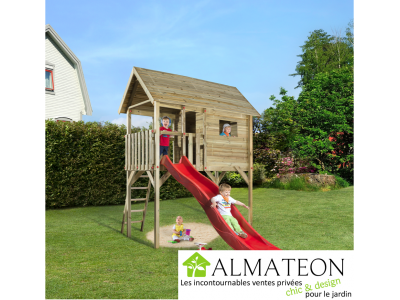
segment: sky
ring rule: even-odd
[[[295,89],[300,76],[292,77],[301,52],[300,46],[305,42],[311,31],[322,29],[330,34],[340,30],[344,32],[350,21],[354,19],[353,0],[322,1],[318,0],[300,1],[296,0],[284,1],[209,1],[185,1],[181,0],[169,1],[96,1],[82,0],[63,1],[47,0],[45,6],[45,23],[51,25],[73,52],[80,59],[93,111],[92,116],[83,116],[84,121],[107,121],[119,124],[126,123],[126,116],[117,112],[133,66],[192,77],[237,87],[260,114],[273,103],[268,99],[272,95],[279,96],[280,86],[288,90],[288,94],[297,97],[301,89]],[[150,121],[148,117],[135,116],[132,121],[135,126],[144,126]]]

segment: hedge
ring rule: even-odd
[[[124,169],[125,157],[125,142],[126,126],[108,123],[86,122],[58,122],[46,120],[45,128],[46,134],[46,208],[57,208],[81,206],[124,204],[126,191],[126,173]],[[160,199],[171,199],[179,197],[186,197],[192,195],[171,176],[164,184],[160,190]],[[145,186],[149,179],[142,178],[135,185]],[[133,132],[141,131],[141,128],[133,128]],[[132,198],[137,197],[132,194]]]
[[[124,169],[125,161],[125,142],[126,126],[109,123],[87,122],[57,122],[50,120],[46,120],[45,128],[46,136],[46,208],[62,208],[69,207],[124,204],[126,192],[126,173]],[[163,185],[160,190],[160,200],[190,197],[191,193],[171,176]],[[241,176],[236,172],[228,172],[220,183],[225,182],[234,187],[248,187]],[[253,178],[255,183],[264,177],[265,169],[263,165],[255,164]],[[146,190],[132,190],[132,198],[145,198]],[[147,186],[148,179],[140,178],[133,186]],[[154,189],[151,187],[150,201],[154,200]],[[131,132],[137,132],[145,128],[134,127]],[[201,172],[206,176],[206,172]]]

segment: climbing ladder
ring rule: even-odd
[[[128,220],[132,220],[132,213],[135,213],[142,212],[142,219],[140,220],[131,221],[130,223],[142,223],[141,225],[141,229],[139,230],[143,231],[144,227],[144,223],[146,215],[147,208],[149,200],[150,192],[153,180],[152,171],[146,171],[148,175],[141,175],[146,172],[144,171],[137,171],[136,177],[141,178],[149,178],[149,179],[147,187],[133,187],[131,184],[130,189],[133,190],[141,190],[145,189],[147,190],[146,197],[144,198],[138,198],[134,199],[130,199],[131,204],[132,202],[145,201],[145,204],[143,209],[135,210],[131,210],[129,213],[128,201],[130,200],[126,199],[123,214],[122,224],[121,229],[121,233],[123,233],[125,223],[128,227]],[[130,194],[126,196],[128,197],[131,198]]]

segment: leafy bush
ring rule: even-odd
[[[247,187],[247,184],[239,173],[232,171],[228,171],[222,180],[221,183],[226,183],[233,187]]]
[[[334,175],[336,179],[336,184],[340,187],[344,187],[342,188],[349,187],[350,185],[346,180],[342,178],[338,175]]]
[[[259,148],[254,150],[254,161],[261,164],[265,166],[264,173],[267,178],[279,177],[281,175],[289,173],[312,173],[316,171],[316,168],[312,167],[309,160],[305,159],[299,159],[295,157],[291,151],[282,152],[282,151],[276,149],[264,148]]]
[[[277,136],[281,136],[281,140],[286,142],[277,149],[286,150],[292,149],[298,158],[308,158],[312,166],[319,170],[337,173],[348,181],[353,181],[354,143],[354,77],[352,66],[345,67],[317,74],[313,80],[304,85],[297,100],[286,95],[287,91],[282,88],[280,92],[281,100],[271,96],[275,106],[264,111],[263,118],[260,122],[263,126],[264,134],[269,134]]]
[[[341,177],[337,174],[333,174],[329,172],[323,172],[323,171],[319,173],[330,175],[332,175],[334,176],[336,180],[336,184],[338,188],[342,188],[349,187],[350,185],[350,183]]]
[[[239,173],[234,171],[228,171],[225,175],[223,179],[222,178],[221,183],[226,183],[233,187],[247,187],[248,185]],[[258,183],[259,182],[264,180],[265,178],[265,166],[261,164],[255,163],[253,166],[253,185]]]
[[[274,188],[288,190],[309,191],[318,191],[322,189],[322,188],[311,184],[307,182],[305,178],[301,176],[297,177],[293,176],[287,183],[283,183],[277,178],[273,179],[270,181],[263,184],[263,187],[268,188]]]
[[[309,160],[305,159],[298,159],[291,153],[289,153],[282,157],[277,160],[273,170],[278,171],[277,176],[278,177],[285,174],[314,173],[317,169],[311,166]]]
[[[255,163],[261,164],[265,166],[265,175],[267,178],[271,178],[275,176],[277,172],[274,169],[278,160],[280,159],[281,155],[281,151],[276,149],[266,148],[256,148],[253,152],[253,159]]]
[[[353,183],[354,159],[354,74],[352,65],[344,65],[340,68],[329,70],[317,74],[310,80],[302,86],[302,90],[297,100],[292,96],[288,96],[285,88],[280,90],[281,100],[272,95],[269,99],[275,104],[262,113],[262,118],[255,120],[253,128],[255,146],[254,161],[265,164],[267,168],[267,173],[276,166],[271,163],[281,151],[292,151],[297,158],[305,158],[309,160],[309,164],[317,170],[334,172],[338,174],[349,182]],[[273,174],[267,174],[268,178]]]
[[[350,186],[348,182],[339,176],[338,175],[334,175],[336,179],[336,183],[333,185],[325,185],[319,186],[311,184],[307,181],[305,177],[301,176],[294,176],[286,183],[282,183],[279,178],[275,178],[262,184],[262,187],[267,188],[274,188],[287,190],[310,191],[323,191],[339,189],[344,188]],[[328,172],[324,172],[325,175]],[[332,175],[331,173],[327,175]]]
[[[126,173],[124,169],[125,161],[125,142],[126,126],[107,123],[85,122],[58,122],[46,120],[45,126],[46,142],[46,184],[45,188],[46,198],[46,208],[54,208],[83,206],[121,204],[125,203],[126,189]],[[190,196],[189,192],[173,178],[169,178],[160,189],[160,198],[163,199]],[[141,178],[137,185],[144,186],[148,179]],[[132,132],[138,132],[144,128],[133,127]]]
[[[265,180],[266,176],[266,169],[264,165],[263,164],[255,163],[253,165],[253,183],[255,183],[261,181],[261,182]]]

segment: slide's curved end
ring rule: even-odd
[[[189,190],[200,204],[206,213],[211,223],[221,237],[235,250],[281,250],[269,242],[256,232],[253,227],[249,224],[234,205],[231,206],[231,214],[238,220],[239,224],[248,237],[244,239],[235,234],[235,232],[229,227],[216,208],[211,208],[211,198],[219,194],[219,189],[217,185],[199,172],[194,167],[187,158],[183,155],[178,164],[173,164],[167,155],[162,157],[161,164],[164,165],[174,178]]]

